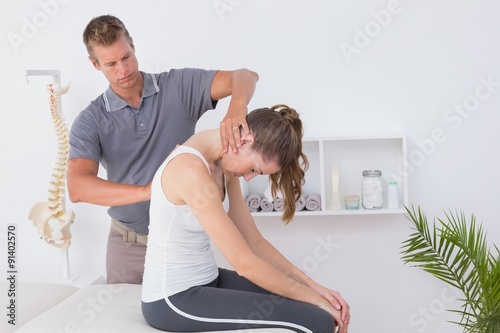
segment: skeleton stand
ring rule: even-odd
[[[67,155],[61,147],[61,142],[59,142],[59,147],[58,156],[52,177],[49,192],[49,202],[40,202],[34,205],[30,213],[29,219],[33,221],[43,239],[45,239],[48,243],[61,249],[62,259],[62,282],[69,283],[74,282],[77,277],[70,277],[69,260],[69,253],[68,248],[70,244],[71,234],[69,229],[74,217],[73,211],[66,212],[65,197],[65,178]],[[25,76],[28,84],[30,76],[52,76],[55,85],[49,85],[51,96],[51,106],[52,116],[58,137],[58,142],[62,139],[67,140],[67,129],[62,118],[61,107],[61,100],[60,96],[66,92],[69,87],[61,88],[60,83],[60,70],[26,70],[21,73]],[[56,230],[57,236],[53,234],[54,230],[48,222],[57,222],[60,229]]]

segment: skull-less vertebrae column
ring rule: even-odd
[[[58,145],[56,158],[50,182],[48,193],[48,201],[38,202],[32,208],[29,215],[29,220],[31,220],[37,229],[42,239],[54,246],[60,248],[68,248],[71,243],[71,233],[70,228],[75,216],[74,212],[65,209],[65,193],[66,183],[67,161],[69,153],[69,132],[64,117],[60,108],[59,97],[64,94],[69,90],[69,84],[61,89],[54,91],[53,85],[49,84],[47,89],[50,95],[50,107],[51,117],[55,128]]]

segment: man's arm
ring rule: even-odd
[[[237,152],[241,142],[240,127],[246,133],[250,132],[246,121],[246,116],[248,112],[247,106],[253,96],[257,82],[259,78],[258,74],[252,71],[245,69],[240,69],[233,71],[218,71],[213,80],[211,90],[211,96],[212,100],[219,100],[231,95],[231,98],[227,113],[220,124],[221,141],[225,153],[230,145],[234,152]]]
[[[67,183],[69,198],[71,202],[83,202],[105,206],[115,206],[135,203],[150,200],[151,184],[143,185],[132,185],[115,183],[98,177],[99,164],[93,160],[82,158],[75,158],[68,161]]]

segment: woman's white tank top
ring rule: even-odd
[[[167,297],[194,286],[209,284],[218,276],[218,270],[214,255],[211,249],[210,239],[196,218],[191,209],[186,205],[175,205],[167,199],[162,191],[161,182],[162,173],[169,161],[180,154],[188,153],[198,156],[204,163],[210,172],[209,165],[200,152],[192,148],[184,146],[178,146],[161,165],[153,178],[151,192],[149,233],[148,238],[142,289],[142,302],[153,302]]]

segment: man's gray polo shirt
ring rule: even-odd
[[[137,110],[118,97],[110,87],[78,115],[71,127],[69,159],[76,158],[87,158],[102,164],[107,173],[107,179],[113,182],[144,185],[149,183],[160,165],[176,145],[182,143],[194,134],[197,121],[206,111],[215,108],[216,103],[212,101],[210,95],[212,82],[216,71],[207,71],[199,69],[180,69],[158,74],[142,73],[144,80],[141,104]],[[112,207],[108,209],[110,216],[125,223],[136,232],[147,234],[149,221],[149,201],[134,204]]]

